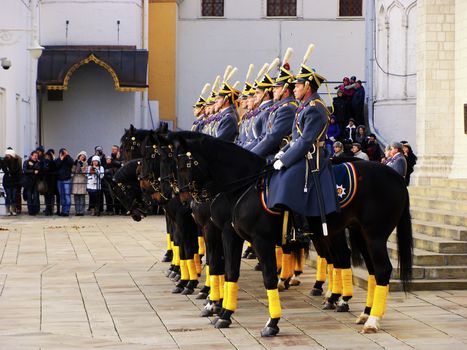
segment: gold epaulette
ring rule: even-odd
[[[288,105],[294,105],[295,107],[299,107],[298,106],[297,102],[293,101],[288,101],[290,102],[287,102],[280,106],[283,107],[284,107]]]
[[[320,98],[310,101],[309,105],[313,107],[315,107],[317,102],[323,106],[325,110],[327,116],[329,117],[331,113],[325,104],[322,100],[323,99]]]

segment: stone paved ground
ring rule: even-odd
[[[274,338],[263,339],[258,334],[269,316],[260,273],[252,271],[253,261],[244,260],[239,295],[239,308],[230,329],[218,330],[211,326],[208,319],[197,317],[203,303],[191,296],[172,295],[170,291],[174,283],[162,276],[168,264],[159,262],[165,248],[164,221],[162,217],[150,217],[138,224],[125,217],[44,218],[23,216],[16,218],[0,218],[0,349],[204,349],[406,349],[467,349],[467,291],[418,292],[407,295],[396,293],[390,294],[388,310],[380,333],[372,335],[361,335],[353,321],[363,308],[365,292],[357,287],[351,303],[351,312],[344,314],[320,310],[321,298],[307,296],[312,284],[313,269],[309,268],[300,287],[295,287],[281,294],[283,309],[280,335]]]

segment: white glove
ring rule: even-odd
[[[274,157],[275,160],[278,160],[279,159],[283,156],[285,152],[283,151],[279,151]]]
[[[331,141],[335,142],[336,141],[334,137],[332,135],[330,138]]]
[[[281,160],[276,160],[273,165],[273,166],[275,170],[279,170],[284,167],[284,165]]]

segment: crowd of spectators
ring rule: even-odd
[[[86,151],[81,151],[73,158],[66,148],[61,148],[56,156],[54,148],[45,151],[43,146],[37,147],[23,162],[20,156],[11,148],[7,149],[4,157],[0,157],[0,167],[3,174],[3,186],[5,194],[6,215],[16,215],[21,213],[22,205],[22,200],[26,201],[28,214],[34,216],[41,213],[41,197],[43,197],[43,214],[47,216],[55,215],[69,216],[73,204],[76,216],[82,216],[86,214],[86,209],[92,215],[100,215],[104,213],[109,215],[124,214],[124,210],[117,200],[112,196],[113,176],[122,165],[123,161],[119,146],[113,145],[109,156],[105,156],[102,146],[95,146],[93,155],[89,157]]]
[[[352,76],[352,78],[344,77],[342,84],[336,87],[337,95],[333,100],[333,113],[330,117],[330,122],[326,137],[326,147],[333,157],[356,157],[365,160],[380,162],[391,167],[404,177],[406,184],[409,185],[410,181],[410,176],[414,170],[417,159],[408,141],[394,142],[387,146],[384,152],[380,146],[374,133],[368,133],[368,129],[364,117],[364,107],[365,91],[361,81]]]

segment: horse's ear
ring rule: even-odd
[[[166,122],[161,122],[160,128],[160,132],[166,134],[168,131],[168,123]]]
[[[186,140],[176,132],[170,132],[167,137],[167,141],[171,144],[177,149],[183,148],[181,149],[187,149],[188,145]]]
[[[135,128],[133,124],[130,124],[130,129],[129,130],[133,132],[134,130],[135,132]]]

